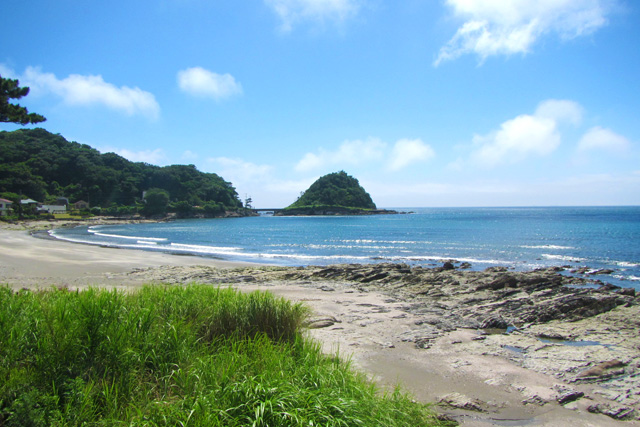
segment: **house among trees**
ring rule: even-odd
[[[57,197],[55,204],[56,205],[63,205],[68,207],[69,205],[69,199],[66,197]]]
[[[66,213],[66,205],[45,205],[43,204],[37,207],[37,213],[43,213],[45,212],[51,214],[62,214]]]
[[[11,208],[11,205],[14,203],[11,201],[6,199],[0,198],[0,216],[6,216]]]

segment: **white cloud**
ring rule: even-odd
[[[99,149],[102,153],[113,152],[133,162],[142,162],[160,166],[168,164],[168,158],[163,149],[159,148],[151,150],[132,151],[128,149],[109,148]]]
[[[473,141],[475,146],[480,146],[471,155],[472,160],[481,166],[490,168],[502,163],[515,163],[533,155],[543,156],[551,153],[558,147],[561,141],[561,137],[558,127],[564,123],[577,124],[581,121],[582,111],[580,105],[572,101],[560,100],[548,100],[540,104],[533,115],[521,115],[502,123],[499,129],[485,136],[475,135]]]
[[[253,163],[239,158],[217,157],[207,158],[202,170],[215,172],[233,184],[241,198],[248,196],[252,198],[254,206],[260,208],[280,208],[288,205],[295,201],[296,196],[313,182],[312,180],[289,181],[274,177],[275,168],[270,165]]]
[[[403,139],[396,142],[393,148],[389,165],[389,169],[393,171],[397,171],[413,163],[423,162],[435,156],[435,152],[430,146],[419,139]]]
[[[360,0],[265,0],[266,5],[271,7],[279,17],[281,21],[281,30],[286,32],[291,31],[294,25],[302,21],[310,21],[323,22],[328,21],[341,22],[354,15],[358,12]]]
[[[233,182],[240,182],[259,181],[270,175],[273,169],[270,165],[259,165],[236,158],[217,157],[215,158],[208,158],[206,162],[219,168],[218,174]]]
[[[609,152],[623,153],[629,150],[631,143],[627,138],[612,131],[612,130],[597,126],[588,130],[581,139],[578,144],[578,151],[585,152],[585,151],[598,150]]]
[[[545,118],[553,120],[557,122],[565,122],[574,125],[578,125],[581,123],[583,114],[583,108],[576,102],[568,100],[559,100],[552,99],[541,102],[538,106],[535,113],[537,117]]]
[[[132,88],[125,86],[118,87],[104,81],[101,75],[85,75],[72,74],[63,79],[59,79],[52,73],[44,73],[39,68],[28,67],[20,80],[21,85],[30,86],[32,94],[36,95],[40,94],[51,93],[61,97],[65,103],[76,106],[97,105],[103,105],[111,109],[119,111],[131,116],[139,114],[155,119],[159,116],[160,108],[153,94],[142,90],[137,87]]]
[[[488,57],[494,55],[508,55],[518,53],[528,53],[539,38],[552,33],[558,34],[562,39],[570,39],[592,33],[607,24],[607,16],[616,0],[447,0],[446,4],[451,8],[455,16],[465,21],[453,37],[440,51],[434,65],[437,66],[444,61],[455,59],[465,54],[474,53],[483,61]]]
[[[302,172],[316,170],[326,166],[347,165],[359,165],[365,163],[382,159],[387,144],[375,138],[370,138],[366,140],[344,141],[336,151],[327,151],[321,148],[318,153],[308,153],[299,161],[295,167],[295,171]]]
[[[228,74],[221,75],[210,71],[200,67],[193,67],[177,72],[177,82],[181,90],[189,94],[202,97],[210,97],[216,99],[226,98],[235,95],[242,94],[243,90],[241,85],[235,79],[232,75]]]

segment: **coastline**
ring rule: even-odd
[[[497,333],[485,335],[479,325],[472,324],[473,313],[459,310],[466,305],[492,310],[500,305],[497,299],[472,302],[479,283],[492,283],[505,272],[480,273],[455,270],[400,271],[393,265],[384,266],[375,279],[372,266],[309,267],[305,268],[267,267],[205,258],[71,244],[63,241],[33,238],[25,231],[9,230],[3,225],[0,229],[1,281],[16,289],[61,286],[76,288],[95,286],[131,289],[146,283],[179,283],[200,282],[251,290],[264,288],[282,296],[308,304],[315,313],[315,322],[309,333],[320,341],[328,352],[338,351],[344,357],[350,357],[356,366],[386,384],[402,383],[418,400],[427,402],[448,401],[451,405],[438,409],[453,416],[463,425],[574,425],[579,426],[638,425],[640,395],[633,395],[640,387],[640,344],[638,340],[638,298],[613,289],[602,293],[603,298],[594,305],[604,304],[609,309],[600,313],[586,313],[571,319],[561,318],[529,322],[510,334]],[[411,278],[417,274],[429,274],[448,286],[421,295],[411,289]],[[600,363],[619,359],[621,364],[603,369],[600,376],[578,377],[582,373]],[[497,284],[482,290],[486,295],[504,295],[519,289],[507,282],[501,289]],[[624,423],[604,414],[590,412],[589,408],[624,416],[624,409],[637,411]],[[573,346],[559,341],[564,340],[599,342],[595,345]],[[549,292],[549,287],[524,290],[530,294]],[[503,305],[502,318],[517,310]],[[585,293],[585,300],[598,297],[594,290],[593,295]],[[620,298],[613,309],[609,298]],[[424,311],[425,306],[438,309],[431,313]],[[558,402],[564,395],[568,400],[563,405]],[[492,326],[505,326],[497,319]],[[525,278],[533,278],[532,273],[523,273]],[[550,295],[549,303],[559,296]],[[455,324],[463,320],[469,324]],[[618,380],[619,386],[611,387]]]

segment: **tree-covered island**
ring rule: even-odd
[[[345,172],[341,171],[322,176],[317,180],[292,204],[275,214],[280,216],[297,215],[358,215],[381,214],[392,214],[398,212],[388,210],[378,209],[370,196],[360,184],[358,180]]]

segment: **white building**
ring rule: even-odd
[[[61,214],[66,213],[66,206],[64,205],[45,205],[43,204],[37,208],[38,213],[39,212],[46,212],[50,214]]]
[[[4,216],[8,215],[9,212],[13,203],[12,201],[6,199],[0,198],[0,216]]]

